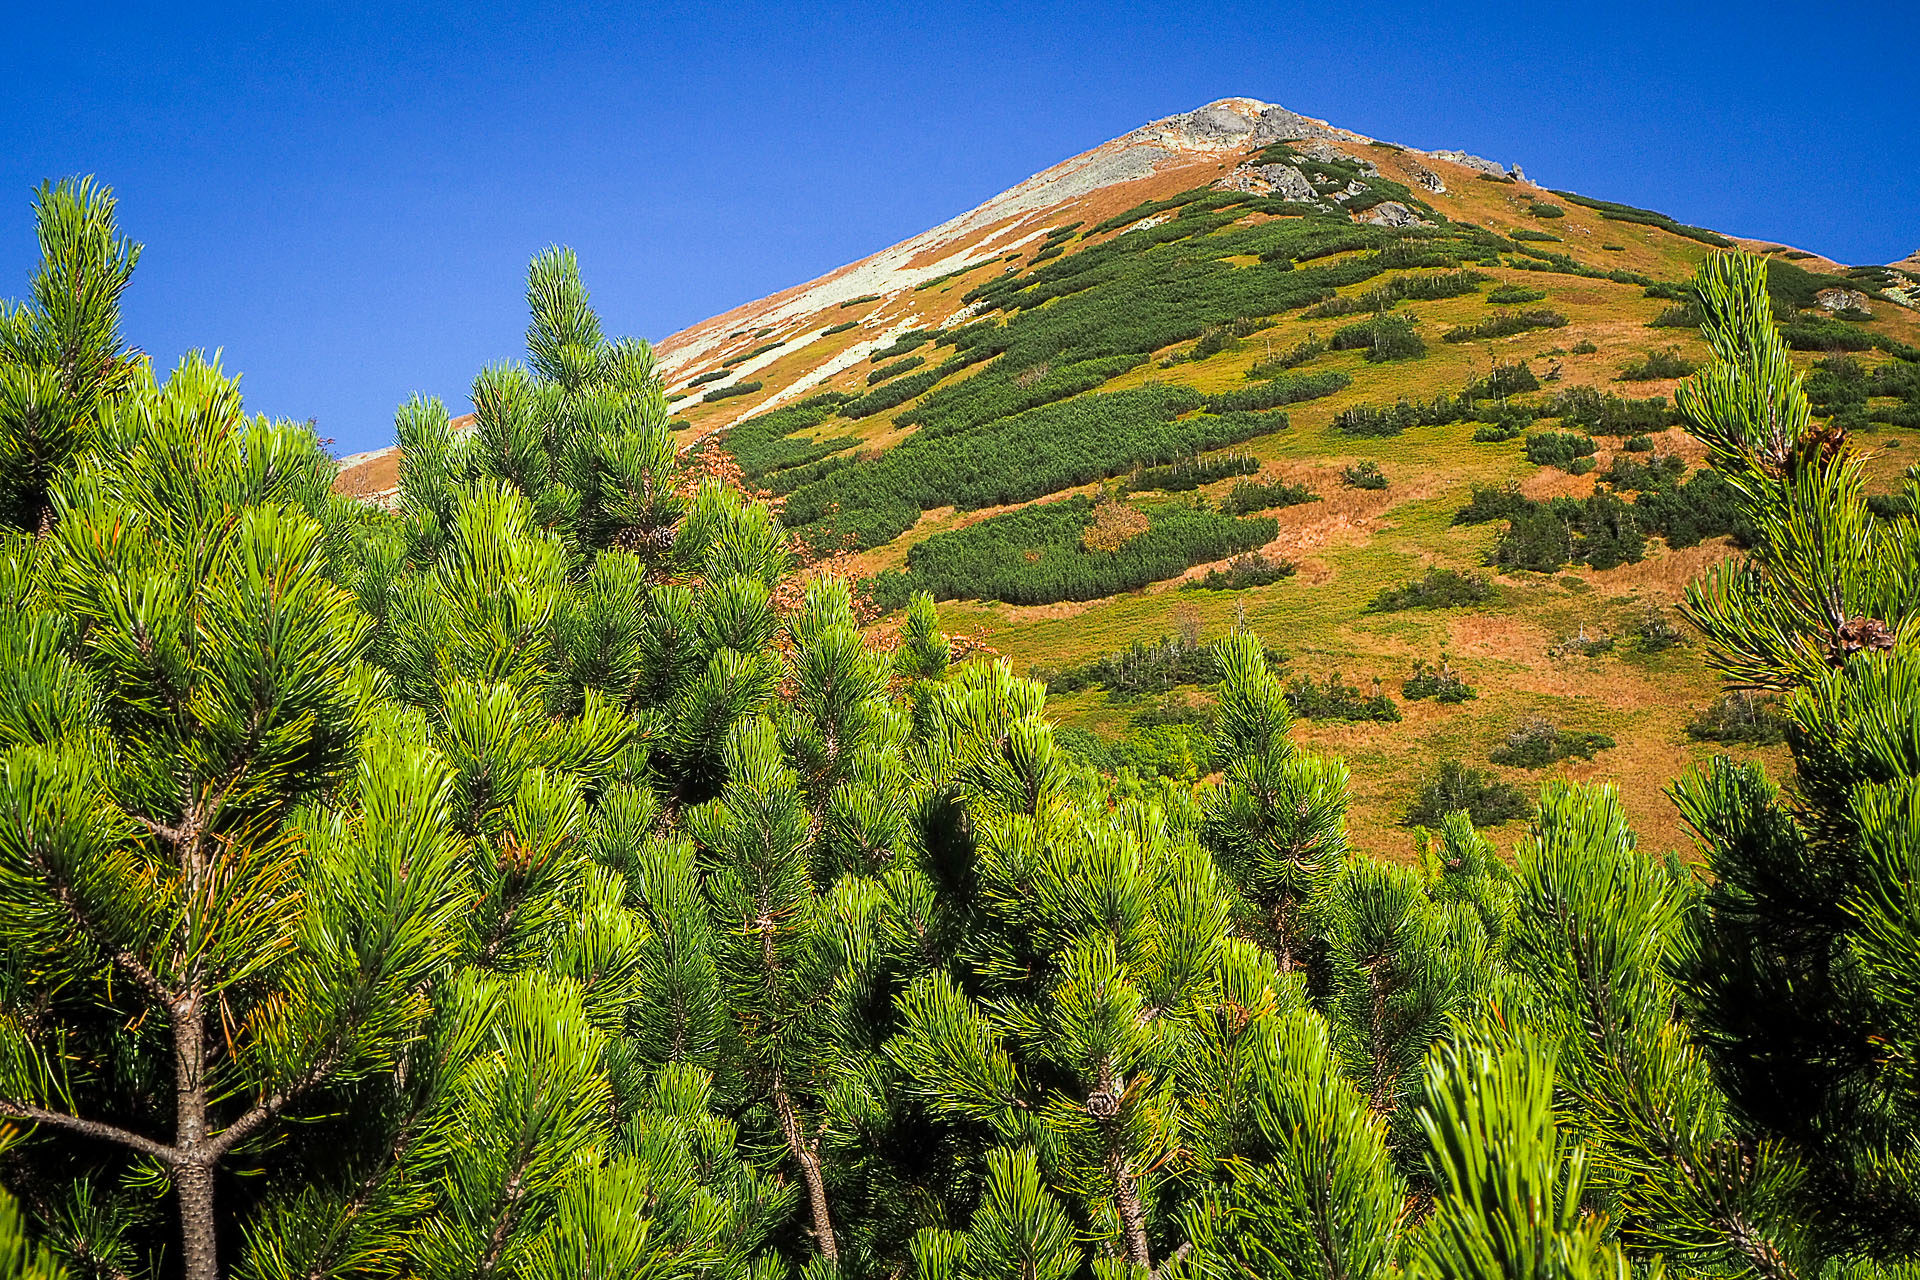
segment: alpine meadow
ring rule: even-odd
[[[546,249],[527,268],[525,353],[477,371],[468,415],[421,395],[398,407],[394,449],[336,460],[310,425],[252,415],[216,356],[158,368],[126,340],[120,307],[142,256],[107,185],[66,178],[34,192],[40,265],[0,318],[0,1279],[513,1280],[1893,1280],[1920,1275],[1920,477],[1920,269],[1846,266],[1531,182],[1479,157],[1390,145],[1236,98],[1109,142],[900,247],[652,344],[605,333],[571,249]]]

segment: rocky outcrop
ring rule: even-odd
[[[1829,313],[1848,312],[1866,312],[1869,299],[1864,292],[1844,287],[1834,286],[1819,290],[1815,295],[1815,301],[1821,309]]]
[[[1241,165],[1218,184],[1227,189],[1274,195],[1283,201],[1310,202],[1316,198],[1312,185],[1298,169],[1283,164]]]
[[[1456,150],[1437,150],[1423,153],[1430,157],[1458,165],[1479,172],[1503,178],[1508,176],[1506,168],[1500,164],[1482,157]]]
[[[1433,225],[1402,203],[1395,201],[1387,201],[1375,206],[1361,215],[1361,220],[1371,224],[1389,227],[1428,227]]]
[[[1432,193],[1443,195],[1446,191],[1446,187],[1437,173],[1416,162],[1409,161],[1407,166],[1409,175],[1417,185]]]

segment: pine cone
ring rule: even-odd
[[[1845,621],[1837,628],[1829,648],[1829,657],[1837,664],[1856,653],[1891,650],[1894,646],[1894,634],[1886,623],[1876,618],[1857,616]]]

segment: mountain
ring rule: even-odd
[[[1246,624],[1289,658],[1305,741],[1339,751],[1354,769],[1354,820],[1381,848],[1431,766],[1446,757],[1523,785],[1546,769],[1616,781],[1646,838],[1680,843],[1665,781],[1734,738],[1768,738],[1764,705],[1724,704],[1673,609],[1686,582],[1738,549],[1730,503],[1670,403],[1679,379],[1709,357],[1686,284],[1706,253],[1736,246],[1768,255],[1773,300],[1820,411],[1863,442],[1873,483],[1890,495],[1914,448],[1920,409],[1920,262],[1850,268],[1804,250],[1690,226],[1652,211],[1538,186],[1516,165],[1379,141],[1254,99],[1231,98],[1148,125],[1044,171],[946,223],[848,266],[673,334],[656,348],[683,443],[782,502],[787,526],[838,570],[863,578],[882,612],[923,588],[941,598],[944,625],[1050,679],[1064,740],[1104,765],[1150,777],[1205,770],[1205,704],[1182,640]],[[341,490],[378,498],[395,483],[390,449],[345,460]]]

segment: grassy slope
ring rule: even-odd
[[[1472,444],[1473,424],[1416,429],[1394,439],[1353,439],[1330,431],[1332,417],[1347,405],[1453,392],[1498,360],[1530,359],[1537,372],[1560,362],[1560,387],[1589,384],[1635,396],[1671,394],[1674,383],[1615,384],[1620,365],[1669,344],[1698,361],[1707,354],[1696,330],[1646,328],[1646,322],[1668,306],[1635,286],[1525,270],[1488,269],[1497,279],[1547,291],[1544,303],[1571,318],[1567,328],[1461,345],[1437,341],[1443,329],[1487,314],[1483,295],[1405,304],[1430,345],[1424,360],[1369,366],[1354,352],[1321,357],[1311,367],[1351,373],[1350,390],[1290,409],[1293,429],[1245,445],[1272,475],[1306,482],[1326,500],[1279,511],[1278,550],[1301,563],[1296,578],[1244,592],[1174,592],[1172,582],[1086,604],[1019,607],[990,603],[948,603],[943,619],[1021,666],[1067,664],[1174,630],[1175,608],[1196,607],[1211,634],[1242,620],[1292,657],[1294,671],[1320,677],[1335,669],[1363,687],[1377,675],[1394,695],[1413,661],[1446,652],[1481,697],[1458,707],[1406,702],[1404,722],[1387,725],[1302,724],[1295,734],[1304,745],[1345,755],[1353,772],[1354,839],[1375,851],[1411,850],[1410,836],[1394,822],[1433,763],[1450,754],[1487,769],[1487,753],[1524,714],[1543,713],[1569,728],[1607,732],[1620,745],[1594,759],[1537,771],[1492,769],[1529,787],[1550,773],[1615,782],[1650,847],[1683,846],[1686,836],[1662,790],[1670,778],[1718,749],[1689,741],[1683,726],[1717,691],[1696,645],[1641,656],[1624,638],[1650,607],[1671,607],[1687,581],[1729,550],[1715,544],[1673,553],[1651,541],[1647,561],[1609,571],[1499,577],[1499,601],[1482,609],[1371,615],[1363,610],[1374,594],[1434,566],[1479,570],[1498,525],[1455,527],[1450,521],[1473,485],[1518,480],[1530,496],[1591,493],[1596,481],[1528,465],[1518,444]],[[1430,161],[1451,189],[1429,199],[1446,215],[1506,233],[1519,226],[1550,230],[1578,260],[1674,281],[1690,276],[1707,247],[1655,228],[1602,220],[1595,212],[1565,202],[1566,217],[1540,222],[1526,212],[1539,189],[1478,180],[1466,171]],[[709,406],[681,403],[694,435],[737,418],[824,358],[882,326],[936,324],[954,312],[961,293],[1005,270],[997,261],[940,285],[823,315],[810,328],[861,317],[863,330],[797,343],[750,377],[767,382],[763,394]],[[1244,386],[1248,366],[1314,331],[1324,336],[1344,322],[1283,317],[1278,325],[1209,360],[1160,368],[1157,360],[1107,384],[1109,392],[1157,379],[1213,391]],[[1044,225],[1086,221],[1208,181],[1221,165],[1207,163],[1085,198],[1049,216]],[[995,514],[930,510],[906,536],[854,559],[856,573],[900,566],[912,542]],[[1130,709],[1095,691],[1049,701],[1059,719],[1111,735],[1124,734]],[[1873,473],[1887,486],[1909,460],[1920,462],[1920,439],[1890,428],[1874,439]],[[1595,658],[1549,656],[1549,646],[1583,628],[1622,636],[1613,653]],[[856,434],[871,449],[903,439],[889,412],[854,423],[830,420],[819,432]],[[1392,481],[1385,492],[1363,493],[1340,487],[1339,467],[1373,458]],[[1920,318],[1880,303],[1874,329],[1920,343]],[[1408,158],[1383,148],[1355,148],[1395,178]],[[870,364],[863,361],[824,385],[859,392]],[[1658,446],[1698,460],[1693,443],[1674,430]],[[1563,353],[1583,339],[1599,348],[1588,356]],[[1235,482],[1227,480],[1204,491],[1216,499]]]

